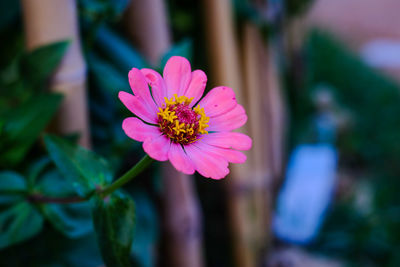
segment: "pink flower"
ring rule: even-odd
[[[191,66],[187,59],[177,56],[169,58],[163,72],[163,77],[154,70],[133,68],[129,73],[129,81],[134,95],[124,92],[119,92],[119,98],[123,103],[136,117],[130,117],[123,120],[122,128],[130,138],[142,142],[144,151],[152,158],[159,161],[169,160],[176,169],[186,174],[192,174],[197,170],[202,176],[217,179],[224,178],[229,172],[228,163],[245,163],[246,157],[240,150],[247,150],[251,148],[252,140],[245,134],[230,131],[240,127],[245,124],[247,118],[244,108],[238,104],[232,89],[224,86],[214,88],[200,100],[204,92],[207,78],[204,72],[200,70],[191,71]]]

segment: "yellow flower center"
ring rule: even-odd
[[[165,98],[165,104],[159,108],[158,117],[158,124],[162,133],[172,140],[172,142],[184,145],[192,143],[200,139],[200,134],[208,134],[208,130],[204,130],[208,127],[209,117],[205,116],[204,109],[198,105],[193,109],[188,106],[192,102],[193,98],[189,98],[185,96],[178,96],[175,94],[171,99]]]

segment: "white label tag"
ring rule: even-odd
[[[290,242],[299,243],[308,243],[316,236],[323,220],[324,213],[330,203],[335,183],[337,160],[337,154],[335,149],[332,145],[326,144],[316,144],[314,145],[299,145],[292,154],[288,166],[286,180],[278,197],[276,214],[273,223],[273,229],[277,237]]]

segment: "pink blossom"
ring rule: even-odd
[[[196,171],[205,177],[216,179],[224,178],[229,172],[228,163],[244,163],[247,156],[238,150],[247,150],[251,148],[253,142],[248,136],[241,133],[231,131],[244,125],[247,120],[247,116],[243,107],[237,103],[234,92],[231,88],[223,86],[213,88],[201,99],[208,79],[202,70],[191,71],[191,66],[187,59],[177,56],[169,58],[163,72],[163,77],[154,70],[133,68],[129,73],[129,81],[134,95],[121,91],[118,97],[123,103],[136,117],[130,117],[123,120],[122,128],[129,137],[137,141],[143,142],[143,148],[150,157],[159,161],[169,160],[176,169],[186,174],[192,174]]]

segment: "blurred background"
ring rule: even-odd
[[[104,266],[95,238],[88,204],[37,204],[13,192],[26,183],[31,191],[50,196],[60,196],[60,192],[73,191],[50,159],[43,142],[43,132],[55,133],[98,153],[109,161],[116,176],[124,173],[144,155],[141,144],[129,139],[121,129],[122,120],[131,114],[116,97],[120,90],[130,92],[127,76],[129,69],[149,67],[161,71],[169,56],[180,55],[189,59],[193,69],[203,69],[208,77],[207,90],[219,85],[231,86],[246,109],[249,120],[240,130],[253,138],[253,146],[244,165],[230,165],[231,174],[223,180],[216,181],[195,175],[191,177],[178,173],[167,163],[158,163],[125,187],[135,201],[135,228],[133,245],[130,252],[132,266],[216,267],[293,266],[400,266],[400,155],[400,74],[400,2],[396,0],[224,0],[31,0],[11,1],[1,0],[0,8],[0,266]]]

